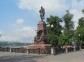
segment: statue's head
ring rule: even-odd
[[[42,5],[41,8],[42,9],[43,9]]]

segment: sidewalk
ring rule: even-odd
[[[37,61],[40,62],[84,62],[84,50],[82,50],[80,51],[74,52],[61,54],[60,55],[56,55],[54,56],[55,55],[50,55],[39,60]]]

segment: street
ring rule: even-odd
[[[4,52],[0,52],[0,62],[84,62],[84,50],[80,50],[82,51],[70,52],[72,53],[66,53],[55,55],[45,55],[39,54],[41,55],[37,54],[33,54],[21,53],[16,53]]]

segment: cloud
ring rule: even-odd
[[[0,36],[3,34],[2,30],[1,32],[0,30]]]
[[[74,10],[76,9],[72,10],[74,9],[70,10],[70,11],[74,16],[72,20],[73,22],[74,20],[75,30],[78,25],[78,20],[82,17],[84,17],[84,13],[83,15],[82,12],[79,10]]]
[[[64,15],[66,10],[69,9],[72,14],[74,15],[73,20],[75,24],[75,26],[76,28],[78,24],[78,20],[79,18],[84,16],[81,12],[81,11],[84,7],[84,0],[78,0],[80,1],[76,0],[17,0],[19,1],[18,4],[19,9],[21,9],[30,11],[39,12],[37,11],[41,8],[39,7],[42,6],[45,8],[47,16],[54,15],[52,14],[57,15],[61,15],[59,14]],[[3,33],[3,31],[1,31],[2,35],[0,40],[16,41],[25,42],[32,42],[33,39],[36,34],[35,30],[36,28],[37,27],[29,26],[25,26],[24,21],[25,23],[24,19],[20,18],[19,17],[16,21],[15,25],[17,26],[13,27],[12,27],[10,31],[8,32]]]
[[[17,30],[16,35],[17,36],[19,41],[32,42],[32,41],[34,38],[36,34],[35,30],[31,28],[37,28],[35,27],[29,26],[25,26],[22,28]]]
[[[78,25],[78,20],[82,17],[84,17],[84,14],[82,14],[82,9],[84,9],[84,0],[73,0],[72,2],[70,11],[74,16],[72,20],[74,21],[75,28],[75,30]]]
[[[78,19],[84,15],[81,13],[82,8],[83,10],[84,8],[84,0],[30,0],[32,1],[28,0],[19,0],[18,7],[21,9],[28,10],[32,11],[33,9],[33,11],[38,12],[38,11],[41,5],[42,6],[45,8],[47,17],[51,15],[64,15],[65,12],[68,8],[70,11],[74,16],[73,20],[75,24],[75,27],[79,26],[78,25]]]
[[[24,27],[17,32],[19,32],[17,36],[20,37],[18,38],[22,40],[21,41],[25,40],[25,42],[32,42],[32,41],[34,38],[36,34],[35,29],[37,28],[35,27],[30,26],[26,26]],[[24,39],[21,39],[22,38]]]
[[[9,35],[3,35],[5,36],[2,35],[0,39],[0,41],[12,41],[10,42],[15,41],[17,41],[16,38],[12,37]]]
[[[25,24],[23,23],[24,19],[18,19],[16,20],[15,26],[12,26],[12,27],[9,32],[3,32],[3,31],[0,31],[1,34],[3,35],[0,37],[0,41],[10,41],[10,42],[14,42],[14,41],[16,42],[17,40],[18,42],[27,42],[27,43],[30,43],[33,42],[33,40],[36,34],[35,29],[37,28],[32,26],[25,26]],[[21,24],[19,25],[19,24]],[[23,26],[22,25],[23,25]],[[19,27],[20,26],[20,27]]]
[[[14,40],[15,42],[15,38],[7,34],[6,32],[0,31],[0,36],[1,34],[0,39],[0,41],[13,41]],[[11,34],[12,34],[12,33],[11,32]]]
[[[32,29],[36,27],[26,26],[28,27],[24,27],[19,31],[21,32],[21,36],[27,37],[30,36],[28,37],[33,37],[35,35],[35,31],[36,30]]]
[[[29,43],[34,42],[31,40],[33,40],[36,34],[36,32],[34,31],[35,30],[31,28],[37,28],[35,27],[29,26],[25,26],[21,28],[16,29],[18,30],[13,29],[11,33],[11,31],[9,32],[2,33],[2,36],[0,37],[0,41],[12,41],[10,42],[14,41],[17,42],[15,41],[21,42],[25,42]],[[16,28],[17,28],[17,27],[16,26]]]
[[[41,6],[43,6],[45,8],[46,12],[50,13],[51,12],[57,12],[55,11],[59,12],[63,11],[67,9],[68,9],[68,3],[66,6],[67,0],[30,0],[32,1],[28,0],[19,0],[18,7],[21,9],[25,9],[29,10],[38,11]]]
[[[24,20],[22,19],[17,19],[16,22],[17,25],[22,25],[24,22]]]
[[[72,9],[80,10],[84,8],[84,0],[73,0],[72,3]]]

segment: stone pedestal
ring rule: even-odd
[[[36,26],[38,27],[37,30],[37,34],[34,39],[34,43],[38,44],[37,43],[41,44],[39,43],[44,44],[48,44],[48,40],[46,27],[46,23],[43,21],[39,21],[38,25]]]
[[[51,44],[31,44],[33,45],[29,45],[28,49],[29,53],[42,54],[50,54],[51,50],[50,51],[51,47]]]
[[[37,27],[37,34],[34,39],[34,44],[29,45],[28,49],[29,53],[33,53],[42,54],[50,54],[51,50],[51,44],[48,43],[48,39],[46,27],[46,23],[43,21],[39,21],[37,25],[38,29]]]

